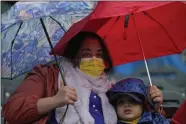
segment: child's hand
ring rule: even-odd
[[[163,100],[163,96],[161,90],[160,92],[160,88],[159,90],[156,86],[152,85],[154,86],[150,86],[149,89],[149,95],[151,99],[152,99],[155,106],[155,110],[158,112],[160,112],[161,107]]]

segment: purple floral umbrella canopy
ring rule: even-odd
[[[73,23],[83,18],[87,15],[93,10],[96,5],[96,2],[89,2],[81,1],[71,2],[67,2],[61,1],[63,2],[18,2],[8,11],[2,15],[1,34],[2,32],[1,41],[1,46],[2,44],[1,51],[1,78],[5,78],[12,79],[24,73],[29,71],[37,64],[46,64],[54,61],[54,57],[49,55],[51,49],[42,25],[41,20],[43,21],[53,46],[57,43]]]

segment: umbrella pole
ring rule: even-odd
[[[145,56],[142,57],[144,57],[144,61],[147,73],[150,83],[150,86],[152,86],[151,76],[150,75],[148,67]]]
[[[143,49],[140,37],[138,30],[137,32],[136,22],[135,24],[134,14],[132,14],[132,19],[133,17],[135,27],[136,29],[136,33],[138,37],[138,39],[140,46],[142,54],[144,61],[147,73],[150,85],[151,86],[152,86],[152,82],[151,77],[149,71],[149,70],[146,59],[144,52],[144,49]]]
[[[62,71],[64,72],[64,70],[62,70],[61,72],[61,70],[57,59],[56,55],[53,51],[54,51],[54,49],[52,45],[51,41],[46,28],[44,24],[43,19],[40,19],[40,21],[44,30],[45,33],[50,46],[52,51],[54,53],[54,57],[57,65],[59,69],[60,74],[64,84],[64,86],[68,86],[67,85],[65,81],[64,75],[63,75]],[[69,105],[68,103],[64,113],[61,118],[59,124],[62,124],[67,113],[67,112]]]
[[[54,51],[54,49],[52,45],[51,41],[46,28],[44,24],[43,19],[40,19],[40,21],[44,30],[46,36],[48,41],[51,48],[51,50],[54,54],[54,56],[57,66],[59,69],[60,74],[62,78],[64,85],[65,87],[67,85],[63,74],[62,71],[64,72],[64,70],[61,70],[58,62],[56,54],[52,51]]]

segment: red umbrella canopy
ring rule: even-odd
[[[85,18],[78,22],[73,25],[64,36],[56,45],[54,49],[54,53],[58,55],[63,55],[63,51],[68,41],[73,37],[80,31],[89,31],[94,32],[101,36],[104,39],[106,47],[107,47],[114,66],[115,65],[123,64],[134,61],[143,60],[144,58],[143,53],[146,59],[153,58],[166,55],[181,53],[186,47],[186,4],[183,2],[99,2],[97,6],[94,11]]]

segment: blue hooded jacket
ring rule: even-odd
[[[145,100],[149,106],[153,107],[153,106],[149,101],[147,95],[147,87],[143,82],[142,80],[135,78],[128,78],[123,80],[122,80],[116,83],[107,93],[107,95],[111,104],[115,104],[112,102],[116,100],[113,100],[113,98],[116,94],[129,93],[134,93],[139,94],[144,97]],[[150,112],[144,111],[138,123],[139,124],[170,124],[168,120],[159,113],[154,112]],[[118,121],[118,124],[125,124],[125,123]]]

